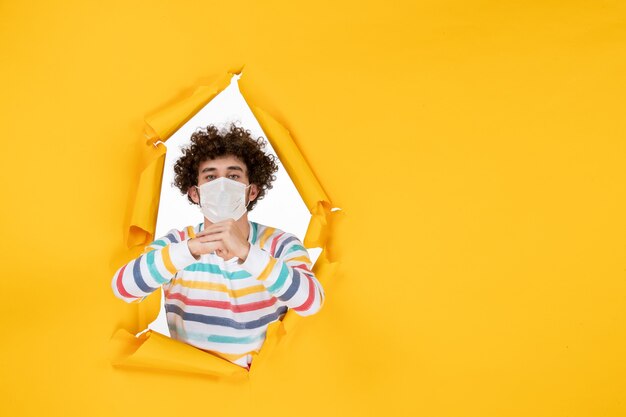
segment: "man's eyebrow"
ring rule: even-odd
[[[237,170],[243,172],[243,170],[241,167],[237,166],[231,166],[227,167],[227,170]],[[211,171],[215,171],[217,169],[214,167],[205,167],[201,172],[203,173]]]

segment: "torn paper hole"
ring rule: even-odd
[[[329,237],[329,226],[332,206],[321,186],[285,128],[259,107],[250,105],[254,116],[269,139],[294,183],[309,213],[310,217],[304,238],[304,246],[308,248],[320,247],[313,271],[321,282],[330,279],[339,263],[332,261],[324,248]],[[233,367],[242,370],[239,366],[215,356],[193,355],[195,362],[207,358],[204,364],[184,363],[188,359],[172,362],[170,358],[179,354],[182,359],[191,357],[183,352],[193,348],[189,345],[181,348],[181,342],[160,335],[152,330],[143,331],[148,323],[153,321],[157,314],[154,295],[160,295],[156,292],[137,305],[139,322],[136,328],[141,334],[137,337],[120,328],[111,341],[113,364],[117,366],[142,367],[193,372],[201,368],[203,373],[212,375],[233,376]],[[154,225],[156,221],[158,205],[154,197],[158,197],[163,184],[162,179],[165,156],[163,152],[156,152],[152,162],[147,165],[141,176],[129,226],[128,244],[136,245],[151,241],[155,235]],[[223,77],[218,79],[211,85],[197,87],[192,95],[147,118],[146,128],[148,143],[162,143],[188,122],[234,80]],[[270,355],[276,345],[291,333],[300,317],[290,308],[282,320],[274,321],[268,326],[266,339],[250,373],[251,375],[263,368],[264,359]]]

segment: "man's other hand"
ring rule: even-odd
[[[190,251],[195,258],[199,259],[200,255],[214,252],[224,260],[228,260],[236,256],[243,262],[246,258],[249,251],[250,245],[247,239],[237,226],[236,222],[232,219],[228,219],[208,226],[207,228],[196,234],[196,237],[188,240],[188,244]]]

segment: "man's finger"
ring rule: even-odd
[[[224,233],[222,232],[216,232],[216,233],[204,235],[199,237],[197,235],[196,237],[199,241],[204,243],[206,242],[210,242],[221,241],[224,237]]]
[[[201,253],[205,254],[206,253],[210,253],[215,252],[219,250],[224,250],[224,245],[220,242],[206,242],[201,245]]]
[[[226,229],[225,225],[221,224],[215,224],[208,227],[208,228],[196,233],[196,237],[204,236],[206,235],[220,232]]]
[[[218,232],[222,230],[221,227],[210,227],[208,228],[203,230],[197,233],[196,232],[196,237],[204,236],[210,234]]]
[[[235,221],[231,219],[226,219],[208,226],[204,229],[196,234],[196,236],[214,232],[214,231],[225,230],[226,230],[231,227],[235,224]]]

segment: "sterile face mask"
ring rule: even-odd
[[[246,212],[245,193],[249,186],[225,177],[221,177],[203,184],[197,187],[199,193],[201,210],[204,216],[213,223],[221,221],[230,218],[237,220]]]

